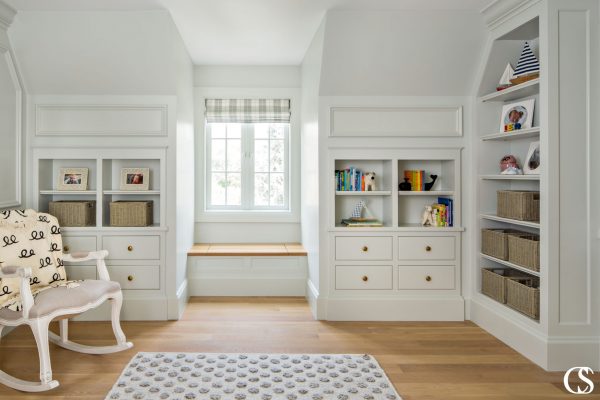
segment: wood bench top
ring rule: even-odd
[[[275,243],[253,244],[219,244],[197,243],[188,251],[188,256],[276,256],[306,256],[307,252],[301,243]]]

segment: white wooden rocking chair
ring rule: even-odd
[[[29,325],[36,341],[39,354],[40,372],[40,382],[25,381],[11,376],[0,370],[0,383],[21,391],[38,392],[49,390],[58,386],[60,382],[52,379],[52,374],[49,350],[49,341],[69,350],[90,354],[106,354],[130,349],[134,345],[127,341],[120,325],[120,314],[123,298],[119,283],[110,281],[104,259],[109,255],[107,251],[71,254],[62,254],[62,240],[58,223],[54,217],[31,210],[13,210],[0,213],[0,250],[5,249],[0,254],[0,296],[9,295],[16,301],[9,307],[0,308],[0,334],[5,326]],[[107,299],[112,303],[112,328],[118,344],[110,346],[87,346],[73,342],[68,339],[68,318],[99,306]],[[83,262],[92,260],[96,262],[99,280],[88,280],[72,283],[67,282],[63,262]],[[49,323],[54,320],[59,320],[60,336],[49,331]],[[51,256],[43,254],[42,245],[51,251]],[[14,248],[15,257],[7,257],[10,248]],[[50,271],[51,280],[45,279]],[[37,248],[30,248],[34,242]]]

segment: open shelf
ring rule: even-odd
[[[160,195],[160,191],[158,190],[135,191],[119,190],[105,190],[104,189],[103,194],[108,195]]]
[[[485,258],[486,259],[503,265],[520,271],[531,275],[539,277],[540,273],[531,270],[520,266],[510,262],[493,257],[482,253],[480,253],[481,257]]]
[[[484,180],[507,180],[532,181],[539,181],[540,179],[540,175],[503,175],[497,174],[499,175],[481,175],[480,178]]]
[[[441,196],[453,196],[455,192],[451,190],[439,190],[435,191],[399,191],[398,194],[400,196],[436,196],[434,197]]]
[[[336,191],[336,196],[388,196],[392,194],[392,192],[390,191]]]
[[[480,140],[486,141],[497,140],[501,141],[512,140],[518,140],[522,139],[539,137],[540,131],[540,127],[534,127],[527,129],[523,129],[515,131],[505,132],[499,132],[482,136]]]
[[[97,192],[94,190],[77,191],[51,190],[40,190],[39,193],[41,195],[72,195],[76,196],[77,195],[81,196],[96,195]]]
[[[539,93],[539,87],[540,79],[538,78],[523,83],[518,85],[513,86],[503,90],[494,92],[481,97],[480,100],[483,102],[501,102],[510,101],[527,97],[535,95]]]
[[[540,227],[540,222],[524,221],[517,220],[506,218],[496,216],[498,215],[487,214],[483,214],[482,213],[481,218],[494,221],[506,223],[519,226],[523,226],[533,228],[539,229]]]

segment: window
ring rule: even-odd
[[[289,137],[290,127],[289,123],[244,123],[208,122],[206,126],[206,172],[206,202],[208,210],[275,210],[286,211],[290,209],[289,202]]]

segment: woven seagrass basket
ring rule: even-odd
[[[59,223],[63,227],[81,227],[96,226],[96,201],[53,201],[49,203],[49,213],[57,218]]]
[[[110,226],[119,227],[143,227],[153,225],[153,201],[116,201],[110,203]]]

